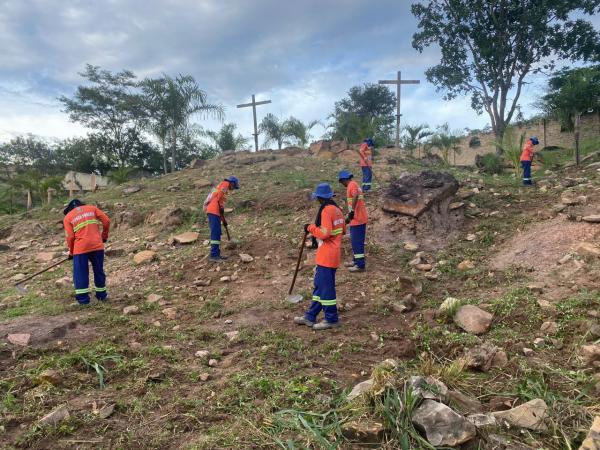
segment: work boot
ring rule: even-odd
[[[221,256],[210,256],[209,259],[210,262],[216,263],[220,263],[225,261],[227,259]]]
[[[367,269],[359,267],[355,265],[348,269],[349,272],[363,272]]]
[[[350,268],[351,267],[355,266],[355,262],[353,261],[349,261],[344,263],[344,267]]]
[[[334,328],[336,328],[340,326],[340,322],[329,322],[325,320],[324,320],[311,327],[315,330],[324,330]]]
[[[307,319],[303,316],[296,316],[298,317],[294,317],[294,323],[298,325],[305,325],[309,327],[313,327],[315,324],[315,322],[313,322]]]

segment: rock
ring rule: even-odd
[[[106,405],[97,411],[98,417],[102,419],[105,419],[111,416],[114,412],[116,405],[115,403]]]
[[[497,352],[496,353],[492,361],[492,367],[497,368],[501,368],[505,367],[508,363],[508,357],[506,352],[501,350]]]
[[[211,181],[204,179],[198,179],[193,182],[193,187],[196,189],[202,189],[207,188],[212,186],[212,185]]]
[[[149,303],[157,303],[164,298],[163,297],[163,296],[158,294],[152,293],[153,294],[149,294],[146,300]]]
[[[70,414],[68,410],[66,405],[61,405],[43,417],[38,421],[38,426],[56,426],[61,422],[69,418]]]
[[[409,242],[405,242],[403,248],[408,251],[414,252],[418,251],[419,247],[420,246],[416,243]]]
[[[22,346],[26,346],[28,345],[31,338],[31,334],[27,333],[16,333],[14,334],[8,334],[7,337],[8,342],[14,345]]]
[[[545,342],[546,341],[542,338],[537,338],[535,339],[534,339],[533,343],[535,347],[539,347],[543,345]]]
[[[600,450],[600,416],[596,416],[592,424],[588,434],[586,438],[582,443],[579,450]]]
[[[22,273],[18,273],[14,275],[13,275],[10,280],[13,282],[18,282],[26,278],[26,275]]]
[[[146,250],[144,250],[134,255],[133,259],[135,263],[139,265],[151,262],[156,258],[156,253],[152,251]]]
[[[239,336],[239,331],[235,330],[236,331],[232,331],[224,333],[225,335],[228,339],[231,342],[235,341]]]
[[[128,315],[135,314],[139,312],[139,307],[135,305],[132,305],[128,306],[123,309],[123,313],[124,315]]]
[[[232,281],[232,280],[231,276],[222,276],[220,279],[221,282],[228,282]]]
[[[543,309],[549,309],[547,310],[554,309],[554,305],[548,301],[543,299],[539,299],[536,301],[539,307]]]
[[[412,389],[413,393],[425,399],[440,401],[444,401],[447,399],[448,389],[444,383],[432,377],[412,376],[408,380],[408,384]]]
[[[558,331],[558,324],[555,322],[548,321],[543,323],[540,328],[540,332],[546,335],[555,335]]]
[[[476,240],[477,236],[474,234],[469,234],[466,236],[466,240],[470,242],[472,242]]]
[[[570,196],[566,195],[563,194],[561,197],[561,203],[564,205],[569,206],[573,206],[579,204],[579,200]]]
[[[512,426],[538,431],[543,431],[547,429],[545,422],[547,415],[547,404],[541,399],[535,399],[526,403],[506,411],[493,412],[492,414],[498,421],[505,422]]]
[[[208,361],[208,365],[211,367],[216,367],[218,365],[218,361],[215,359],[211,359]]]
[[[175,320],[177,317],[177,309],[174,307],[170,307],[162,310],[163,315],[165,315],[168,319],[173,320]]]
[[[36,381],[40,384],[46,383],[55,386],[59,385],[62,379],[61,373],[56,370],[50,369],[45,369],[39,374]]]
[[[585,365],[591,365],[595,362],[600,360],[600,344],[590,344],[588,345],[583,345],[581,348],[580,355]]]
[[[364,395],[362,394],[368,393],[372,390],[374,383],[374,379],[369,379],[355,385],[351,392],[348,395],[346,400],[351,401],[358,397]]]
[[[126,188],[122,191],[124,195],[130,195],[134,193],[136,193],[142,190],[142,186],[138,185],[134,185]]]
[[[180,183],[176,183],[174,184],[169,186],[165,189],[169,192],[173,192],[180,191],[181,189],[181,185]]]
[[[208,373],[201,373],[199,376],[200,381],[205,382],[209,380],[210,376],[210,374]]]
[[[254,259],[251,255],[243,253],[242,252],[239,256],[242,262],[247,263],[254,261]]]
[[[577,246],[576,251],[580,256],[587,257],[600,257],[600,248],[599,248],[595,245],[591,243],[586,242],[582,242]]]
[[[482,403],[478,400],[474,398],[468,396],[458,391],[449,391],[447,396],[447,400],[449,405],[463,414],[477,414],[482,413],[484,409]]]
[[[113,247],[105,249],[105,256],[112,257],[121,257],[125,255],[126,253],[126,249],[124,248],[114,248]]]
[[[583,221],[591,223],[600,223],[600,214],[596,214],[598,215],[593,215],[583,216],[582,219]]]
[[[206,350],[200,350],[195,353],[195,355],[196,357],[201,358],[208,358],[208,357],[210,354],[210,352]]]
[[[195,232],[186,232],[176,236],[173,238],[175,242],[175,243],[179,244],[184,245],[195,243],[198,239],[199,237],[199,233]]]
[[[195,286],[206,287],[207,287],[211,285],[212,280],[210,279],[203,279],[205,280],[199,279],[194,280],[194,282]]]
[[[565,264],[572,259],[572,255],[570,254],[565,254],[558,262],[558,264],[561,265]]]
[[[164,371],[160,370],[156,370],[148,374],[146,378],[146,382],[150,382],[159,383],[165,380],[166,378],[166,374]]]
[[[533,448],[523,444],[516,441],[511,436],[510,438],[494,434],[489,434],[485,443],[487,445],[484,447],[480,447],[482,448],[494,450],[534,450]]]
[[[344,437],[352,442],[366,444],[376,444],[382,441],[384,433],[384,428],[382,423],[367,419],[362,420],[357,420],[348,422],[342,425],[341,430]]]
[[[489,371],[493,364],[495,355],[499,350],[497,347],[490,343],[484,343],[484,344],[474,347],[466,352],[467,367],[471,369],[476,369],[485,372]]]
[[[455,210],[463,207],[466,204],[463,202],[454,202],[449,204],[449,210]]]
[[[469,441],[476,436],[476,428],[474,425],[445,405],[431,400],[425,400],[414,412],[412,416],[412,423],[419,431],[423,433],[428,442],[434,446],[443,446],[454,447],[460,445]]]
[[[389,213],[418,217],[434,205],[452,197],[458,190],[458,181],[451,175],[447,173],[428,171],[424,171],[419,174],[405,174],[399,178],[392,180],[384,196],[382,209]]]
[[[495,427],[497,424],[496,418],[490,414],[474,414],[466,416],[466,419],[471,423],[478,429],[486,428],[491,427]]]
[[[521,349],[524,356],[529,357],[533,356],[535,353],[533,349],[524,347],[526,348]]]
[[[150,225],[154,225],[161,228],[173,228],[182,225],[184,220],[185,212],[182,208],[174,206],[167,206],[157,211],[147,218],[147,223]]]
[[[465,260],[463,261],[457,265],[457,269],[463,271],[471,270],[475,268],[475,263],[469,260]]]
[[[478,335],[487,332],[491,325],[493,319],[493,315],[473,305],[463,305],[458,310],[454,318],[454,322],[465,331],[469,333]]]
[[[49,263],[58,255],[54,252],[41,252],[36,254],[35,258],[36,262],[43,263]]]
[[[422,264],[417,264],[414,268],[420,271],[431,271],[433,267],[431,264],[424,263]]]
[[[542,283],[531,283],[526,286],[528,290],[532,291],[531,292],[540,294],[543,293],[545,285]]]

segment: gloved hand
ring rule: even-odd
[[[348,224],[354,219],[354,215],[355,215],[354,211],[350,211],[347,216],[346,219],[346,224]]]
[[[305,224],[304,227],[304,231],[307,235],[309,232],[308,227],[309,229],[310,224]]]
[[[103,238],[102,241],[104,243],[106,243],[108,239],[109,238]]]
[[[73,255],[71,254],[68,255],[68,260],[73,260]]]
[[[223,226],[227,227],[228,225],[228,223],[224,217],[222,217],[222,222]]]
[[[316,238],[314,237],[312,237],[311,242],[311,248],[313,249],[317,249],[318,247],[318,243]]]

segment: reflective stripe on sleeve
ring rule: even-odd
[[[330,234],[334,236],[339,235],[343,233],[343,229],[334,229]]]
[[[87,220],[80,223],[76,225],[73,229],[74,232],[76,232],[85,227],[89,225],[95,224],[99,224],[100,222],[97,220],[93,219],[91,220]]]

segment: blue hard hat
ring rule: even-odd
[[[338,178],[339,180],[350,179],[354,176],[353,175],[350,171],[346,170],[343,170],[339,172]]]
[[[374,140],[372,138],[368,138],[367,141],[367,142],[370,147],[374,147]]]
[[[531,141],[533,145],[537,145],[539,144],[539,140],[537,136],[533,136],[530,138],[530,142]]]
[[[68,203],[63,211],[64,215],[66,215],[75,208],[83,205],[83,203],[78,199],[73,199]]]
[[[233,176],[228,176],[230,177],[226,178],[226,181],[229,181],[232,185],[233,189],[239,189],[239,181],[237,177]]]
[[[312,199],[320,198],[329,199],[335,196],[335,195],[331,186],[327,183],[321,183],[316,187],[315,192],[312,193]]]

